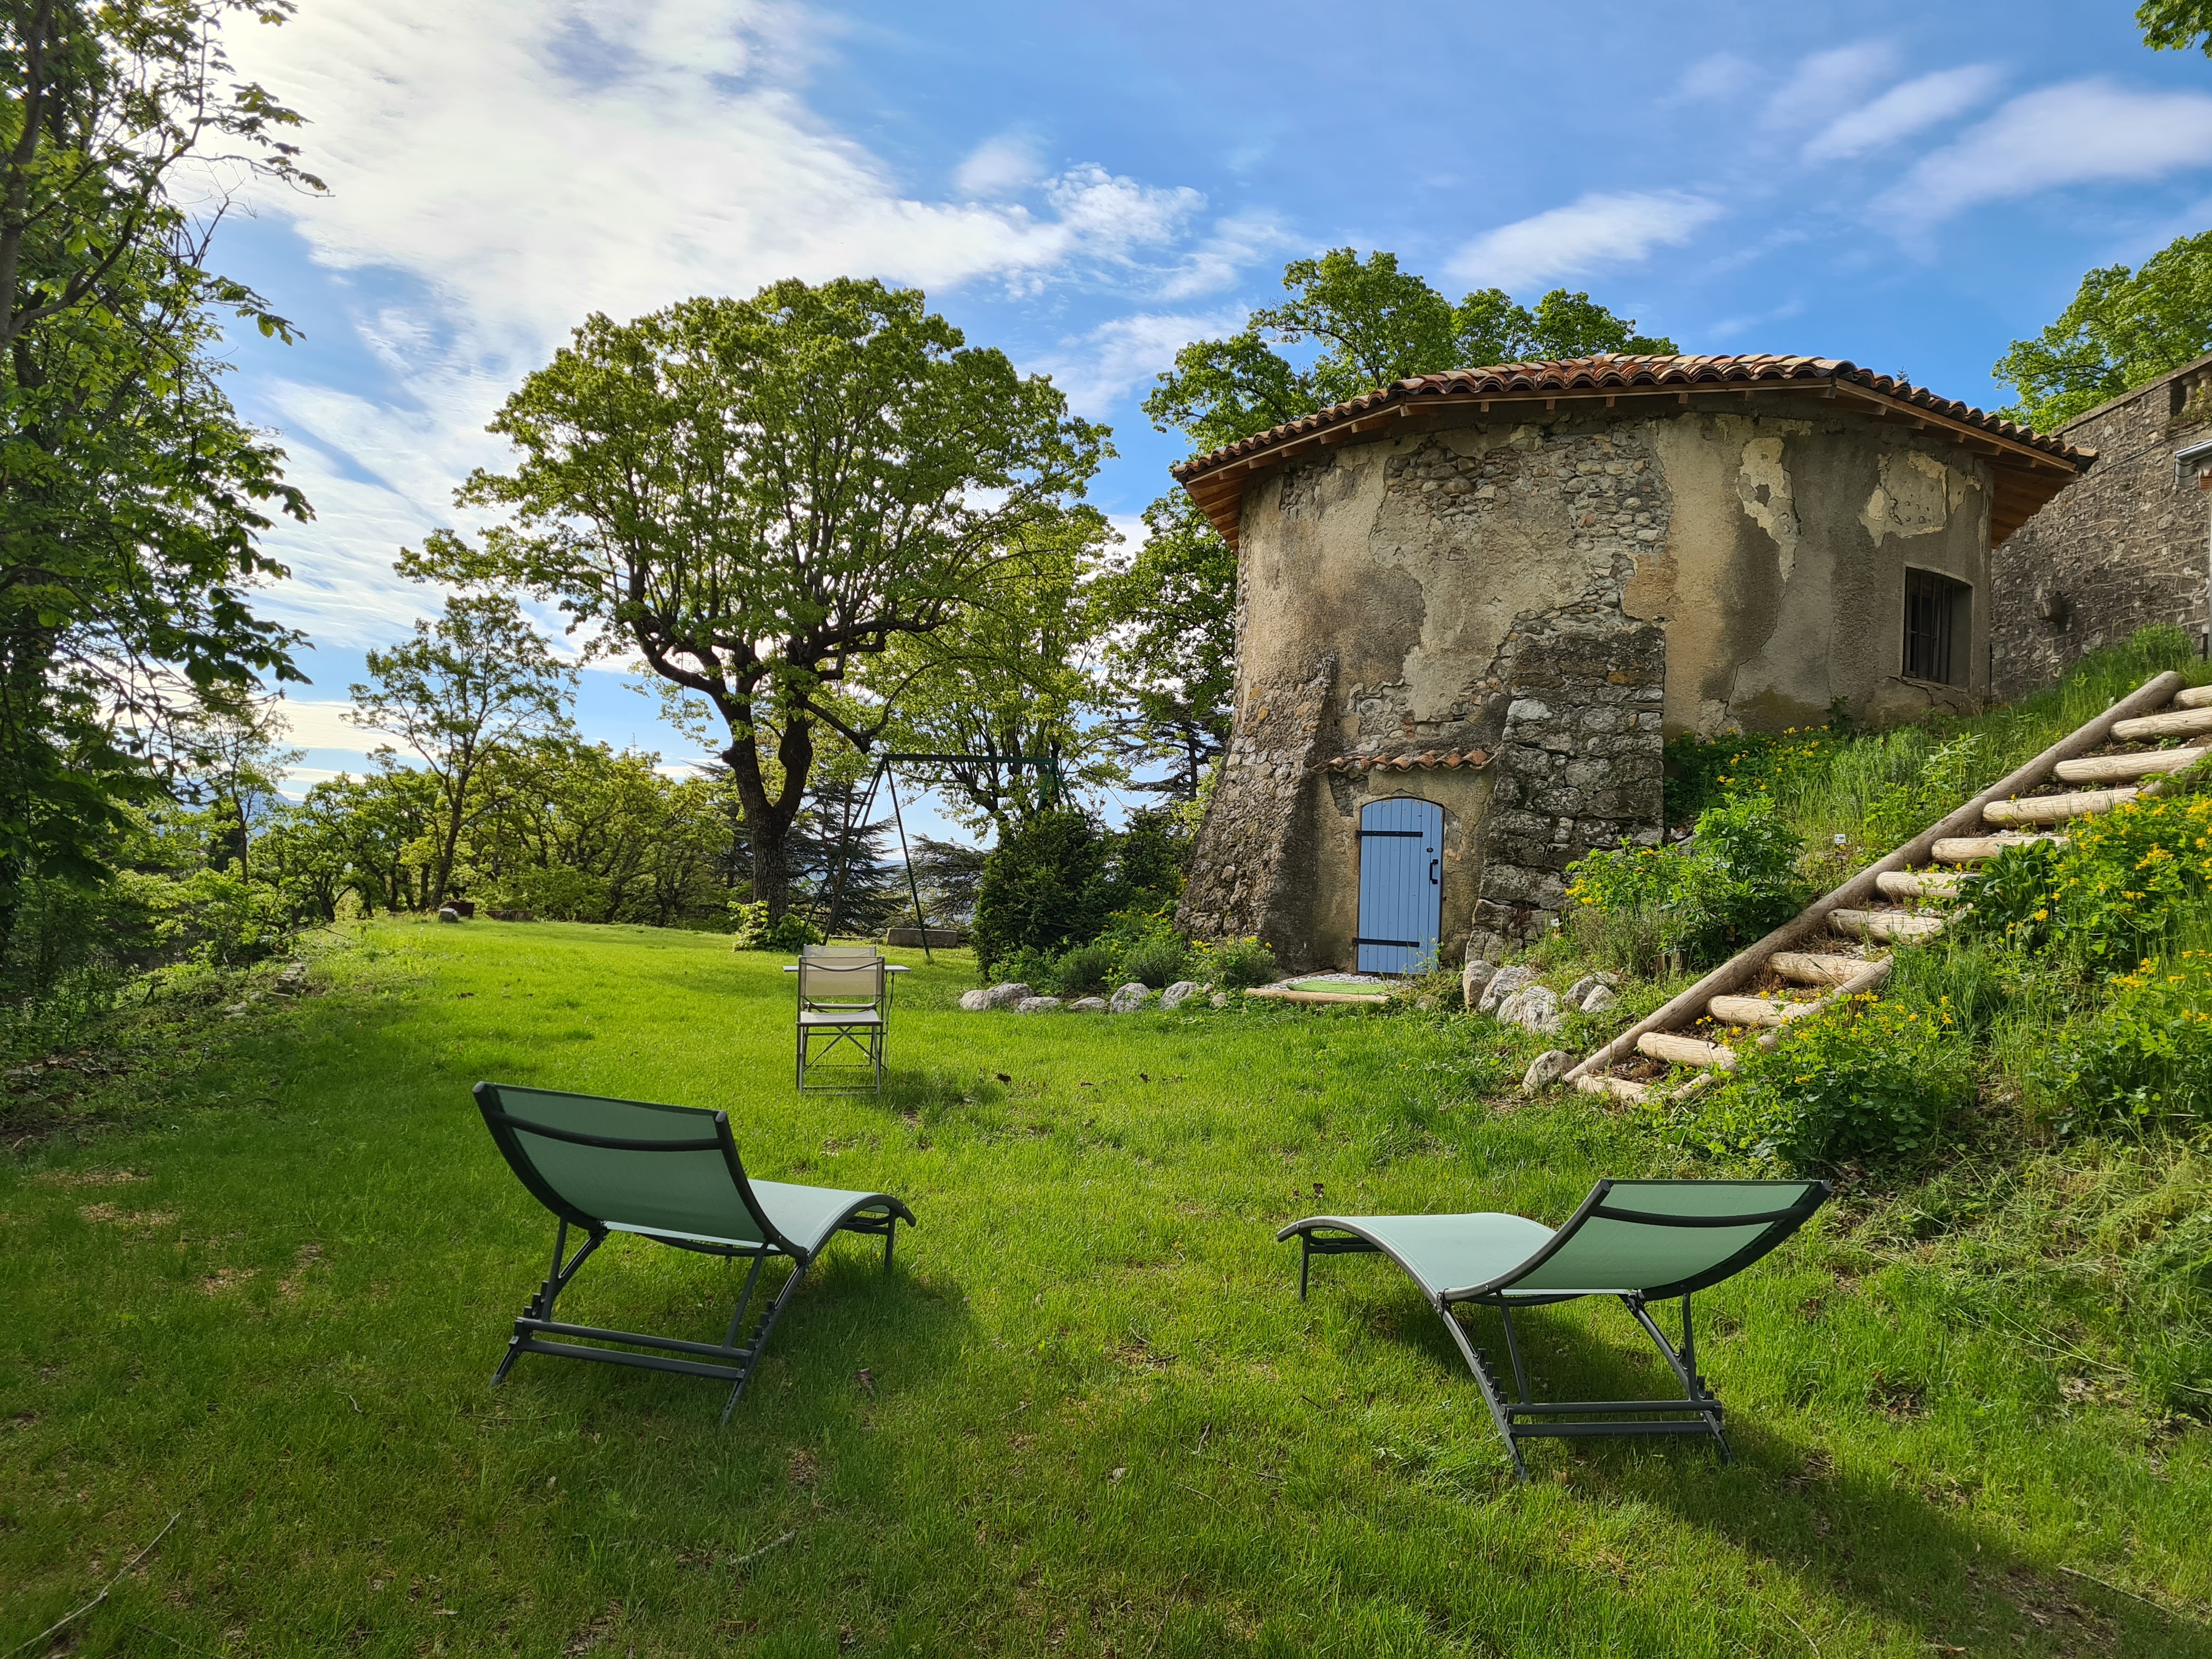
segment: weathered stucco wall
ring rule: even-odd
[[[2207,626],[2207,581],[2212,581],[2212,556],[2208,556],[2208,500],[2193,477],[2177,477],[2175,453],[2212,436],[2212,359],[2205,357],[2063,426],[2057,435],[2098,453],[2084,475],[2012,534],[1992,555],[1996,617],[1992,672],[1996,695],[2009,698],[2055,679],[2088,651],[2123,641],[2142,626],[2165,623],[2200,636]]]
[[[1820,722],[1836,702],[1872,722],[1918,714],[1935,702],[1971,708],[1986,693],[1988,478],[1984,465],[1921,432],[1844,411],[1816,398],[1701,396],[1659,419],[1641,411],[1472,420],[1325,450],[1246,487],[1241,528],[1238,726],[1198,850],[1183,923],[1203,933],[1259,933],[1291,966],[1350,965],[1357,927],[1358,813],[1366,800],[1401,793],[1438,801],[1448,812],[1443,935],[1445,951],[1493,950],[1546,927],[1562,903],[1561,868],[1591,847],[1657,837],[1662,732],[1771,729]],[[1942,687],[1902,678],[1904,591],[1907,565],[1952,576],[1975,592],[1962,684]],[[1332,758],[1479,751],[1480,764],[1380,772],[1328,766]],[[1322,662],[1334,662],[1308,731],[1280,726],[1287,687],[1315,688]],[[1274,899],[1257,904],[1226,896],[1267,857]]]

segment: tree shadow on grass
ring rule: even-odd
[[[1710,1439],[1585,1439],[1523,1443],[1532,1483],[1553,1481],[1579,1493],[1670,1510],[1682,1523],[1716,1534],[1766,1571],[1795,1579],[1811,1602],[1839,1596],[1919,1633],[1934,1651],[1982,1652],[2001,1641],[2014,1650],[2060,1654],[2207,1651],[2212,1628],[2188,1613],[2154,1606],[2090,1578],[2072,1577],[2028,1559],[1997,1529],[1977,1526],[1955,1494],[1912,1491],[1793,1438],[1772,1420],[1738,1414],[1726,1423],[1735,1462],[1723,1465]],[[1680,1398],[1673,1373],[1617,1304],[1592,1299],[1516,1316],[1534,1400]],[[1424,1302],[1409,1296],[1410,1308],[1379,1308],[1467,1388],[1480,1423],[1480,1396],[1459,1353]],[[1462,1310],[1468,1335],[1510,1387],[1502,1323],[1493,1310]],[[1671,1340],[1677,1328],[1669,1310],[1654,1310]]]

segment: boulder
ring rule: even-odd
[[[1033,998],[1036,994],[1028,983],[1016,981],[1000,983],[990,988],[988,994],[989,1008],[1004,1009],[1018,1007],[1022,1001]]]
[[[963,993],[960,999],[959,1005],[962,1010],[969,1012],[982,1012],[990,1010],[994,1006],[992,1000],[993,993],[989,988],[981,988]]]
[[[1109,1004],[1106,999],[1092,996],[1079,999],[1063,1004],[1064,1011],[1073,1013],[1103,1013],[1109,1011]]]
[[[1587,975],[1576,981],[1565,994],[1565,1001],[1572,1006],[1589,1011],[1589,1003],[1590,997],[1600,989],[1616,991],[1620,982],[1617,976],[1609,973],[1601,972]]]
[[[1132,981],[1123,985],[1115,992],[1109,1004],[1109,1012],[1122,1014],[1139,1011],[1148,1002],[1152,994],[1152,989],[1140,982]]]
[[[1054,1011],[1061,1007],[1061,1000],[1056,997],[1029,995],[1022,998],[1014,1004],[1014,1012],[1023,1014],[1035,1014]]]
[[[438,910],[437,917],[438,922],[458,924],[462,919],[458,911],[450,906],[446,906]]]
[[[1199,991],[1199,984],[1186,980],[1172,983],[1161,993],[1160,1006],[1164,1010],[1171,1010],[1179,1006]]]
[[[1508,998],[1535,981],[1537,975],[1534,969],[1523,967],[1499,968],[1488,980],[1476,1005],[1477,1012],[1498,1016],[1501,1006]]]
[[[1573,1056],[1565,1050],[1552,1049],[1540,1054],[1528,1068],[1522,1084],[1523,1092],[1533,1093],[1558,1081],[1574,1064]]]
[[[1600,984],[1592,988],[1578,1005],[1584,1012],[1594,1014],[1605,1012],[1615,1006],[1620,1000],[1618,994],[1610,985]]]
[[[1516,991],[1498,1006],[1497,1017],[1500,1022],[1517,1025],[1534,1033],[1549,1035],[1556,1033],[1564,1024],[1565,1012],[1557,994],[1542,986],[1531,984]]]
[[[1210,1006],[1218,1009],[1225,1009],[1231,1006],[1231,999],[1229,994],[1224,991],[1215,991],[1210,997]]]
[[[1463,968],[1462,985],[1464,1006],[1470,1010],[1476,1007],[1485,989],[1498,971],[1497,966],[1480,957],[1467,961]]]

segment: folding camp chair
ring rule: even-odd
[[[559,1219],[549,1273],[520,1316],[491,1384],[500,1385],[520,1353],[535,1352],[730,1380],[735,1383],[720,1418],[726,1425],[781,1312],[811,1264],[839,1231],[884,1237],[885,1272],[890,1268],[896,1221],[915,1218],[895,1197],[748,1179],[723,1112],[596,1097],[479,1082],[473,1091],[490,1133],[523,1185]],[[685,1250],[752,1261],[725,1339],[720,1346],[555,1322],[554,1303],[586,1260],[612,1232],[629,1233]],[[775,1255],[789,1258],[793,1269],[749,1342],[738,1341],[764,1261]],[[665,1351],[682,1358],[543,1340],[548,1335]],[[570,1226],[583,1229],[586,1241],[563,1262]]]
[[[809,947],[794,966],[786,969],[797,977],[797,1087],[809,1092],[809,1073],[828,1062],[836,1081],[811,1085],[813,1092],[870,1088],[881,1091],[890,1001],[890,975],[896,971],[870,947]],[[835,1057],[848,1048],[859,1058],[841,1061]]]
[[[1720,1404],[1697,1370],[1690,1295],[1733,1276],[1777,1247],[1818,1209],[1831,1190],[1824,1181],[1600,1181],[1574,1214],[1556,1231],[1532,1220],[1504,1213],[1308,1218],[1280,1229],[1277,1240],[1300,1239],[1300,1299],[1305,1297],[1311,1257],[1376,1251],[1387,1255],[1418,1282],[1468,1364],[1522,1480],[1528,1474],[1518,1443],[1529,1438],[1625,1435],[1710,1434],[1723,1462],[1730,1460]],[[1534,1403],[1512,1318],[1512,1310],[1595,1295],[1617,1297],[1656,1345],[1682,1386],[1682,1400]],[[1484,1350],[1474,1346],[1452,1309],[1459,1302],[1496,1307],[1501,1315],[1518,1395],[1509,1401]],[[1653,1322],[1647,1304],[1681,1297],[1681,1337],[1678,1349]],[[1622,1418],[1568,1421],[1600,1413],[1626,1413]]]

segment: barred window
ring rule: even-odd
[[[1971,629],[1972,589],[1969,586],[1934,572],[1909,568],[1905,572],[1903,672],[1906,678],[1947,684],[1965,684]]]

